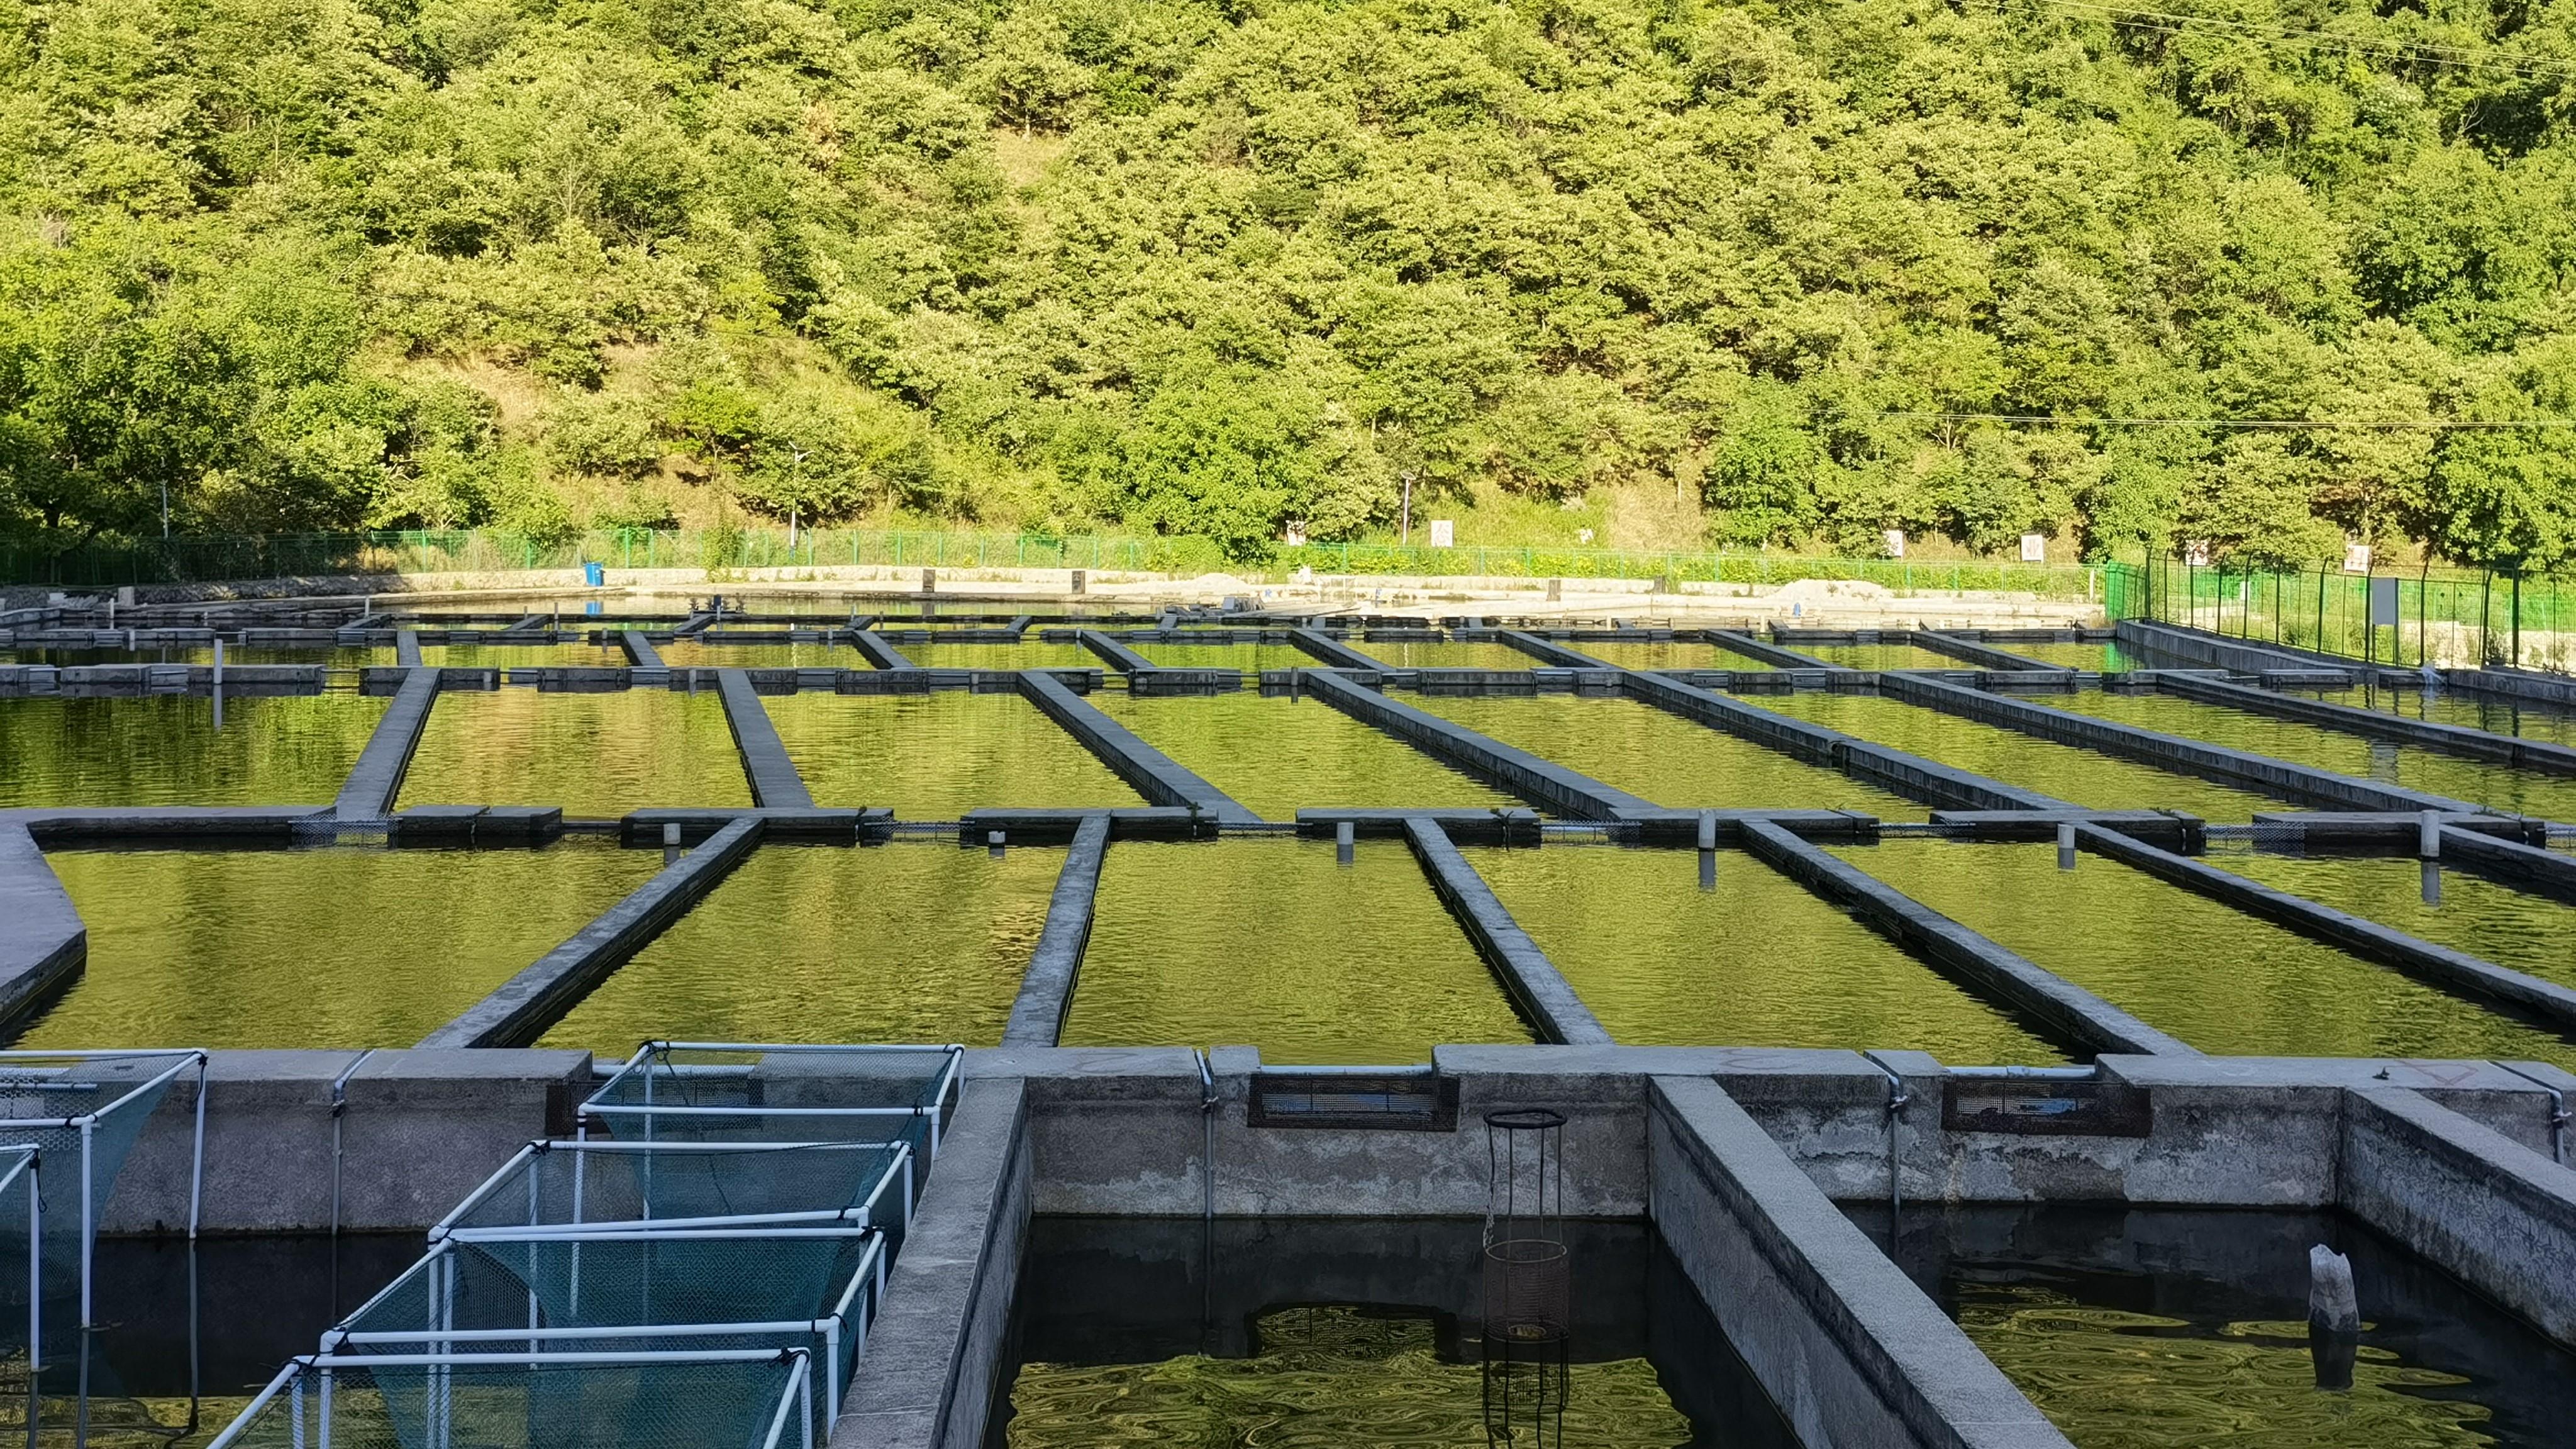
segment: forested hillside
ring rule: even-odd
[[[2576,0],[2207,0],[2186,18],[2062,0],[1732,3],[1626,0],[0,0],[0,529],[61,539],[157,533],[164,486],[181,531],[485,525],[533,533],[729,516],[827,521],[916,517],[1211,534],[1252,556],[1292,517],[1325,540],[1387,529],[1408,474],[1423,497],[1545,522],[1552,506],[1616,496],[1697,539],[1875,551],[1891,526],[1992,550],[2035,528],[2094,555],[2189,537],[2265,561],[2328,557],[2348,534],[2467,562],[2554,563],[2576,550],[2576,430],[2417,427],[2576,416]],[[2105,425],[2109,418],[2322,420],[2407,426],[2279,430]],[[2041,425],[1928,414],[2040,415]]]

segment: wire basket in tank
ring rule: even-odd
[[[1483,1358],[1481,1376],[1483,1418],[1490,1445],[1549,1446],[1561,1443],[1563,1409],[1570,1381],[1570,1340],[1573,1317],[1570,1248],[1565,1225],[1562,1113],[1533,1107],[1488,1113],[1489,1193],[1481,1244]]]

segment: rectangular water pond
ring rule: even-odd
[[[1473,669],[1518,671],[1544,666],[1548,661],[1501,641],[1411,641],[1362,639],[1350,641],[1351,647],[1396,669]]]
[[[0,807],[59,805],[137,806],[161,805],[328,804],[335,798],[390,701],[337,690],[310,696],[225,696],[219,707],[214,697],[175,694],[128,697],[30,696],[0,700]]]
[[[2229,1055],[2529,1058],[2576,1066],[2576,1050],[2563,1035],[2446,993],[2100,856],[2084,854],[2073,871],[2059,871],[2052,843],[1964,843],[1920,838],[1828,848],[1921,902],[2206,1052]]]
[[[1837,908],[1739,850],[1716,851],[1715,884],[1703,888],[1697,852],[1554,844],[1537,849],[1475,848],[1465,854],[1608,1031],[1622,1044],[1916,1049],[1955,1064],[2046,1064],[2065,1060],[2059,1050]]]
[[[862,670],[874,667],[869,658],[847,643],[814,642],[766,644],[705,643],[691,638],[655,644],[655,651],[667,666],[674,668],[816,668]]]
[[[1104,660],[1077,642],[1048,643],[1033,636],[1017,643],[938,642],[924,643],[896,643],[892,646],[915,666],[926,668],[981,670],[1012,670],[1034,668],[1107,668]]]
[[[89,928],[86,972],[18,1034],[15,1047],[389,1048],[410,1046],[562,942],[653,875],[662,866],[659,851],[630,851],[590,839],[567,839],[541,849],[463,851],[348,847],[284,851],[61,851],[47,857]]]
[[[762,702],[818,805],[836,807],[890,807],[904,820],[953,820],[979,807],[1059,808],[1142,805],[1142,798],[1070,734],[1017,694],[940,690],[917,694],[845,695],[813,692],[767,697]]]
[[[2081,671],[2108,673],[2157,667],[2132,647],[2113,641],[2026,642],[2016,641],[1988,641],[1988,647],[2040,663]]]
[[[985,1449],[1101,1449],[1105,1446],[1421,1446],[1438,1449],[1520,1442],[1598,1449],[1797,1449],[1798,1442],[1650,1225],[1579,1220],[1567,1225],[1574,1319],[1565,1344],[1562,1416],[1542,1438],[1526,1422],[1490,1440],[1480,1306],[1481,1223],[1475,1219],[1126,1219],[1038,1217],[1031,1222]]]
[[[1979,666],[1909,643],[1843,644],[1819,644],[1784,642],[1781,646],[1841,668],[1868,671],[1905,670],[1951,670],[1974,669]]]
[[[1482,695],[1415,693],[1396,698],[1663,806],[1679,808],[1825,808],[1853,810],[1891,818],[1920,818],[1924,808],[1879,788],[1712,727],[1622,697],[1572,694]]]
[[[2541,1449],[2567,1444],[2576,1415],[2576,1359],[2395,1242],[2342,1214],[2066,1206],[1907,1209],[1891,1239],[1884,1205],[1845,1209],[2080,1449],[2175,1449],[2179,1446],[2261,1446],[2265,1449],[2394,1449],[2417,1446]],[[2348,1390],[2320,1390],[2307,1329],[2310,1246],[2325,1244],[2351,1258],[2363,1326]]]
[[[1091,702],[1157,747],[1266,819],[1292,821],[1298,809],[1328,807],[1514,807],[1522,802],[1319,700],[1239,691],[1209,695],[1134,696],[1115,692],[1094,694]]]
[[[1705,642],[1680,640],[1654,641],[1577,639],[1564,641],[1565,646],[1614,666],[1639,670],[1721,670],[1762,672],[1777,669],[1776,665]]]
[[[1444,1043],[1527,1043],[1532,1037],[1401,841],[1361,841],[1352,866],[1339,865],[1331,841],[1269,836],[1207,844],[1120,842],[1109,847],[1098,886],[1095,919],[1062,1035],[1063,1045],[1252,1045],[1270,1062],[1309,1065],[1420,1063]]]
[[[756,850],[707,897],[585,997],[540,1044],[592,1050],[603,1058],[622,1057],[643,1040],[997,1043],[1045,920],[1064,850],[1013,846],[997,857],[944,840],[906,839],[876,847],[770,846]]]
[[[2288,854],[2255,849],[2240,841],[2213,841],[2207,862],[2271,886],[2501,965],[2576,987],[2576,910],[2550,898],[2521,891],[2466,870],[2445,870],[2437,863],[2408,858]]]
[[[1294,644],[1266,642],[1215,643],[1179,643],[1144,641],[1128,641],[1131,648],[1155,665],[1168,668],[1229,669],[1256,675],[1262,671],[1320,667],[1324,662]]]
[[[2504,813],[2533,815],[2552,820],[2576,821],[2576,778],[2555,776],[2311,724],[2165,694],[2080,691],[2072,694],[2033,696],[2033,702],[2303,764],[2314,768],[2450,797]]]
[[[1987,724],[1884,695],[1799,691],[1788,694],[1768,694],[1748,703],[2058,799],[2097,809],[2178,809],[2215,821],[2244,821],[2257,812],[2291,808],[2267,795]]]
[[[477,643],[473,644],[425,644],[420,647],[423,666],[467,668],[625,668],[631,664],[621,645],[579,643],[511,645]]]
[[[2576,712],[2561,706],[2469,691],[2428,689],[2398,689],[2366,685],[2340,691],[2300,691],[2310,697],[2328,702],[2373,709],[2405,718],[2488,731],[2497,734],[2576,748]]]
[[[399,795],[398,808],[429,804],[516,804],[560,806],[567,817],[616,818],[643,807],[745,807],[751,803],[748,782],[718,694],[649,688],[597,693],[543,693],[521,687],[499,691],[444,691],[432,709]]]

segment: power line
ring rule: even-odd
[[[2195,428],[2248,431],[2269,430],[2296,431],[2372,430],[2385,431],[2490,431],[2576,427],[2576,418],[2554,417],[2494,420],[2428,418],[2366,419],[2085,417],[1981,412],[1937,412],[1890,410],[1874,415],[1880,419],[1943,422],[1982,422],[2076,428]]]

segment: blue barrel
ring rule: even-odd
[[[586,586],[599,587],[604,585],[604,564],[599,562],[585,562],[582,566]]]

